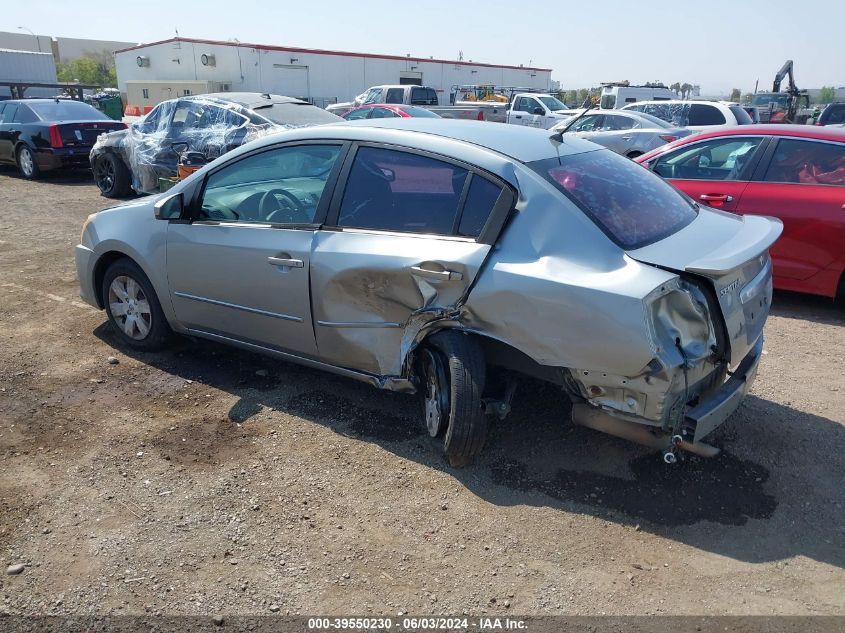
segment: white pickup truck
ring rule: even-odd
[[[566,105],[550,94],[542,93],[518,93],[513,95],[506,119],[506,123],[548,129],[577,113],[569,109]]]
[[[327,107],[328,111],[341,115],[353,108],[364,104],[377,103],[416,105],[427,109],[444,118],[451,118],[494,121],[504,122],[507,108],[505,103],[495,103],[479,102],[471,104],[453,105],[439,105],[439,99],[436,89],[425,86],[399,85],[382,85],[370,87],[367,91],[355,98],[354,102],[333,104]]]

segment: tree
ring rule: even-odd
[[[672,83],[669,87],[672,91],[678,94],[680,94],[681,88],[681,84],[678,82]]]
[[[831,86],[823,86],[820,90],[818,100],[819,104],[827,104],[832,102],[835,98],[835,88]]]
[[[738,88],[733,88],[731,93],[730,100],[730,101],[735,102],[739,102],[741,98],[741,90]]]
[[[83,56],[69,61],[57,63],[57,77],[59,81],[68,82],[77,82],[85,84],[93,84],[105,87],[117,87],[116,73],[113,54],[106,50],[96,52],[86,51]]]
[[[750,105],[752,101],[753,96],[751,93],[747,93],[743,95],[742,99],[742,103],[748,105]]]
[[[566,92],[566,95],[564,100],[566,104],[571,106],[578,105],[578,91],[573,89]]]
[[[683,83],[680,88],[681,92],[681,97],[684,99],[688,98],[688,97],[691,92],[693,87],[691,84],[687,83]]]
[[[590,94],[589,89],[583,88],[578,90],[578,95],[577,104],[579,107],[589,98]]]

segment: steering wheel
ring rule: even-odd
[[[290,223],[310,223],[312,219],[306,208],[298,198],[286,190],[278,189],[270,189],[262,195],[258,205],[259,214],[269,222]],[[276,209],[269,209],[271,204],[275,205]],[[280,200],[277,196],[283,197],[284,203]]]

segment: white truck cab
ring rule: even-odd
[[[507,115],[507,123],[549,129],[572,115],[566,105],[550,94],[544,93],[518,93],[513,96]]]

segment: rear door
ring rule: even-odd
[[[236,340],[306,356],[315,356],[316,348],[311,319],[309,277],[313,236],[327,209],[329,193],[337,176],[344,147],[341,143],[322,142],[295,144],[267,149],[226,164],[208,175],[191,223],[176,222],[169,224],[167,236],[167,271],[172,303],[178,320],[186,327],[197,333]]]
[[[19,124],[16,128],[13,121],[18,109],[18,103],[7,103],[5,104],[0,104],[3,108],[0,114],[0,160],[11,161],[15,160],[14,151],[14,145],[18,135],[12,130],[19,130]]]
[[[780,218],[784,225],[783,237],[771,248],[776,276],[797,280],[805,280],[819,273],[838,260],[842,260],[845,246],[845,143],[806,139],[779,138],[772,140],[773,144],[744,193],[739,209],[742,213],[771,215]],[[835,293],[839,274],[837,270],[826,283],[826,295]]]
[[[651,169],[683,191],[697,202],[728,211],[736,211],[767,139],[762,136],[729,136],[707,139],[694,143],[687,144],[659,156],[650,162]]]
[[[348,175],[344,189],[338,187],[326,227],[316,233],[311,262],[312,303],[317,345],[321,359],[335,365],[383,376],[401,374],[404,357],[419,330],[430,321],[445,318],[463,302],[514,200],[510,189],[496,179],[473,170],[470,166],[408,149],[362,144],[343,169]]]

